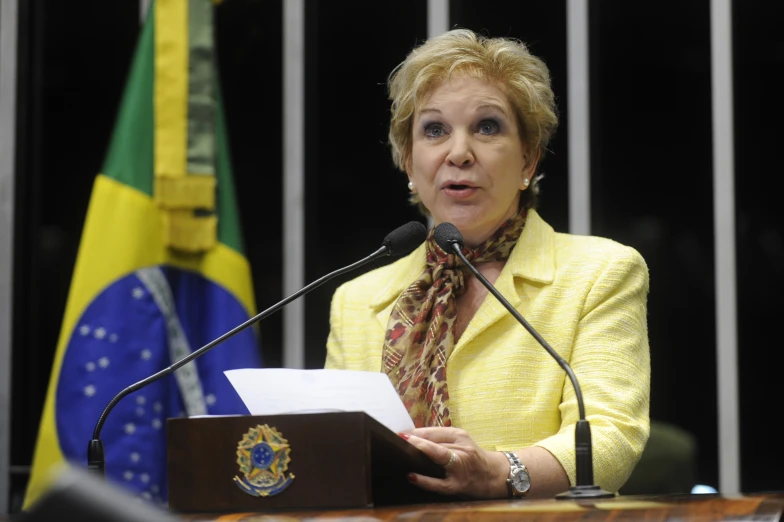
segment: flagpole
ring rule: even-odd
[[[9,509],[8,505],[10,481],[10,438],[11,420],[10,416],[11,404],[11,338],[13,289],[12,284],[13,255],[14,199],[15,133],[17,25],[18,21],[18,7],[17,0],[3,0],[0,4],[0,514],[8,513]]]

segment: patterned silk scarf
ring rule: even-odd
[[[401,295],[393,308],[387,327],[382,357],[382,371],[387,373],[409,412],[416,427],[439,426],[451,426],[446,378],[446,363],[454,346],[454,327],[457,315],[456,298],[465,292],[465,279],[472,275],[455,254],[445,252],[436,243],[431,229],[426,241],[426,270]],[[488,240],[474,249],[464,248],[463,252],[472,264],[504,260],[508,258],[523,230],[526,214],[524,210],[516,216],[504,222]]]

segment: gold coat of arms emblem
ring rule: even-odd
[[[290,460],[290,447],[287,440],[276,429],[265,424],[252,428],[244,435],[237,448],[237,462],[239,470],[243,477],[235,476],[234,481],[241,490],[250,495],[258,497],[274,496],[285,490],[292,482],[295,477],[292,473],[286,474]]]

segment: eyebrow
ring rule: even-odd
[[[478,111],[482,109],[488,109],[486,108],[494,109],[500,112],[507,117],[509,117],[507,110],[502,106],[498,104],[494,103],[484,103],[477,106],[475,110]]]
[[[476,109],[473,109],[477,112],[483,109],[494,109],[502,114],[508,118],[511,117],[504,107],[504,106],[497,103],[483,103],[476,106]],[[426,107],[419,111],[418,115],[420,115],[432,112],[432,113],[441,114],[441,109],[437,109],[434,107]]]
[[[509,117],[509,115],[505,108],[501,105],[496,103],[484,103],[479,105],[475,108],[475,112],[484,109],[493,109],[498,111],[507,117]],[[427,113],[434,113],[441,114],[441,109],[431,107],[427,107],[422,109],[417,113],[420,115]]]

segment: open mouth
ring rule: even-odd
[[[459,183],[449,183],[443,187],[444,192],[449,196],[453,198],[463,199],[471,197],[478,189],[477,187],[470,185]]]

